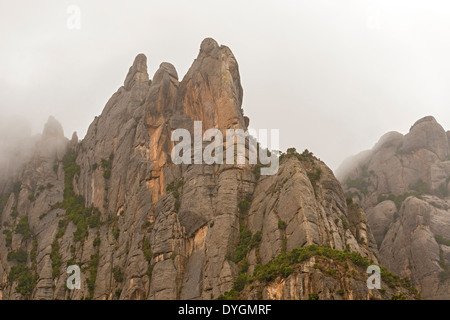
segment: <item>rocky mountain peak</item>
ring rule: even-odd
[[[436,120],[433,116],[426,116],[416,121],[410,129],[411,132],[416,126],[417,126],[425,123],[429,125],[436,125],[440,126]]]
[[[213,299],[223,296],[246,299],[307,299],[312,296],[322,299],[386,299],[400,292],[410,295],[398,284],[381,291],[368,289],[366,285],[366,267],[378,262],[376,245],[363,210],[355,203],[346,201],[343,190],[330,169],[306,149],[301,155],[293,148],[280,156],[279,170],[271,176],[261,175],[260,167],[247,164],[173,164],[170,155],[174,145],[170,135],[176,128],[192,128],[195,119],[203,122],[203,130],[237,128],[246,129],[249,119],[243,116],[242,105],[243,94],[237,61],[229,48],[207,37],[202,43],[197,58],[181,82],[173,64],[162,62],[150,83],[145,54],[138,55],[129,71],[124,84],[108,101],[101,115],[95,118],[83,140],[74,135],[69,145],[65,138],[40,142],[36,153],[23,172],[18,192],[7,194],[8,203],[1,212],[8,223],[0,225],[0,298],[15,299]],[[25,279],[36,279],[24,291],[20,278],[12,281],[14,262],[7,260],[22,248],[29,258],[20,261]],[[80,290],[66,290],[67,265],[78,264],[83,273]],[[47,136],[63,136],[62,127],[50,118],[45,130]],[[22,233],[13,231],[19,220],[30,225]]]
[[[45,161],[49,162],[55,160],[61,159],[65,153],[68,140],[64,135],[64,131],[62,125],[51,115],[44,127],[41,139],[37,141],[37,147],[35,152],[33,156],[34,162]]]
[[[72,135],[72,137],[69,143],[69,147],[74,150],[75,150],[78,145],[79,141],[79,139],[76,131],[74,131]]]
[[[211,128],[227,129],[228,128],[246,128],[246,124],[241,107],[242,107],[243,90],[241,84],[238,64],[233,54],[229,48],[225,46],[219,46],[215,40],[208,38],[202,41],[199,54],[180,84],[177,103],[177,108],[196,120],[203,120],[203,130]]]
[[[43,133],[42,136],[43,139],[56,138],[63,138],[64,136],[64,131],[62,125],[52,116],[50,116],[44,127]]]
[[[434,117],[428,116],[417,121],[405,136],[398,133],[389,133],[383,136],[374,148],[349,159],[342,165],[340,178],[348,197],[362,205],[366,212],[368,221],[379,247],[381,263],[392,271],[411,278],[414,285],[420,289],[422,295],[428,298],[450,298],[450,272],[447,266],[450,261],[450,200],[450,172],[449,147],[447,133]]]
[[[76,131],[74,131],[72,135],[71,142],[72,143],[78,143],[79,141],[78,136]]]
[[[137,83],[148,83],[149,77],[147,67],[147,57],[142,53],[137,55],[132,66],[131,66],[127,75],[124,83],[125,89],[129,90]]]
[[[160,64],[160,69],[166,71],[169,75],[177,80],[178,80],[178,74],[175,67],[170,63],[166,62],[164,62]],[[155,80],[155,77],[154,78]]]
[[[441,160],[445,160],[449,154],[449,145],[446,132],[441,125],[437,122],[435,118],[431,116],[427,116],[417,121],[411,128],[409,132],[405,137],[404,143],[402,148],[405,152],[409,152],[420,149],[426,149],[436,154]]]
[[[384,148],[388,148],[393,146],[397,147],[402,144],[404,136],[400,133],[395,131],[391,131],[383,135],[376,144],[373,149],[374,150],[378,150]]]
[[[202,42],[200,48],[200,54],[208,55],[209,54],[215,49],[220,47],[219,46],[218,44],[214,39],[210,38],[205,38]]]

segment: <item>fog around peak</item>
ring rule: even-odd
[[[34,146],[39,137],[39,135],[32,136],[32,129],[31,124],[24,116],[13,116],[0,119],[0,180],[3,180],[11,175],[31,158],[31,156],[34,151]]]
[[[301,150],[308,148],[335,170],[347,157],[372,147],[385,132],[396,131],[406,135],[412,123],[426,115],[433,115],[444,128],[450,128],[450,60],[450,4],[445,1],[394,0],[298,1],[273,1],[245,2],[234,0],[224,2],[198,1],[136,1],[130,2],[108,1],[59,1],[32,2],[21,0],[0,3],[0,102],[2,133],[0,141],[2,155],[13,152],[18,139],[41,133],[49,116],[53,115],[61,123],[67,138],[76,130],[81,140],[94,117],[100,114],[107,101],[122,85],[137,54],[143,53],[147,56],[148,73],[151,79],[162,61],[172,62],[181,80],[198,54],[202,40],[209,37],[230,48],[238,60],[244,94],[243,109],[253,128],[280,129],[280,147],[285,151],[289,146]],[[68,5],[77,5],[81,13],[80,30],[68,30]],[[32,128],[19,121],[9,120],[12,115],[27,118]]]

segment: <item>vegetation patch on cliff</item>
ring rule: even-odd
[[[184,182],[183,178],[182,178],[177,181],[175,183],[175,181],[171,183],[166,186],[166,191],[168,192],[172,192],[172,194],[175,199],[175,210],[177,213],[179,209],[181,204],[180,199],[180,193],[179,189],[183,186],[183,182]]]
[[[0,224],[2,220],[2,215],[4,208],[6,205],[9,198],[8,196],[1,194],[0,195]]]
[[[279,277],[286,278],[290,276],[295,270],[296,265],[306,261],[313,257],[317,257],[334,260],[340,262],[345,263],[347,270],[348,268],[347,261],[351,261],[356,267],[366,268],[374,263],[370,260],[356,252],[351,252],[347,250],[343,251],[338,250],[327,247],[322,247],[314,245],[306,247],[300,247],[295,249],[288,253],[282,253],[276,258],[264,265],[258,264],[255,268],[253,273],[250,277],[240,274],[233,285],[233,289],[217,298],[223,300],[229,300],[238,299],[245,285],[257,281],[260,283],[269,283]],[[409,290],[411,294],[418,296],[418,291],[411,284],[409,279],[403,279],[380,266],[382,280],[391,288],[403,287]],[[332,277],[336,276],[336,269],[328,268],[323,272]]]
[[[58,208],[62,208],[66,210],[66,217],[75,224],[77,228],[74,234],[74,241],[77,242],[82,240],[88,236],[89,232],[89,228],[97,228],[100,224],[100,214],[97,208],[93,207],[87,208],[84,205],[84,200],[82,196],[76,195],[72,185],[75,178],[80,172],[80,168],[76,163],[77,153],[71,149],[68,149],[63,159],[63,166],[65,174],[64,180],[65,184],[63,197],[63,201],[52,206],[52,209]],[[65,228],[68,222],[64,222],[60,227],[60,231],[64,234]]]
[[[25,216],[21,218],[16,226],[15,231],[15,233],[20,234],[22,235],[23,239],[24,240],[28,240],[31,236],[31,231],[28,222],[28,218],[29,217]]]
[[[11,284],[17,280],[17,285],[15,288],[16,292],[17,292],[27,299],[30,298],[33,291],[37,282],[37,276],[26,266],[26,262],[28,258],[27,253],[23,250],[19,250],[16,252],[10,252],[7,257],[8,261],[14,261],[19,264],[12,267],[8,275],[8,282]]]
[[[111,153],[108,159],[102,159],[100,164],[104,171],[103,176],[105,179],[109,179],[111,177],[113,158],[114,160],[114,155],[115,154]]]

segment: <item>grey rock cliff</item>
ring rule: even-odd
[[[377,263],[377,249],[364,212],[358,205],[347,203],[341,186],[327,166],[311,155],[303,156],[293,153],[282,157],[278,173],[272,176],[259,176],[258,167],[251,165],[214,164],[193,164],[173,165],[170,155],[174,144],[171,140],[172,131],[182,127],[192,132],[194,120],[202,120],[204,129],[248,128],[249,119],[244,116],[241,108],[243,95],[237,62],[230,49],[206,38],[202,43],[198,57],[180,83],[175,67],[168,63],[162,63],[150,82],[147,70],[147,59],[142,53],[137,56],[126,77],[124,84],[108,101],[101,115],[95,118],[82,142],[74,133],[70,143],[63,135],[61,126],[53,119],[49,120],[32,160],[25,166],[19,180],[19,189],[6,194],[0,232],[0,298],[7,299],[214,299],[235,289],[237,279],[244,276],[251,277],[255,270],[296,248],[315,245],[358,254]],[[338,299],[344,295],[349,299],[389,298],[401,289],[388,290],[384,296],[365,287],[365,270],[347,266],[331,276],[310,267],[293,266],[291,277],[256,284],[257,291],[240,287],[243,298],[297,299],[316,294],[325,299]],[[82,285],[80,290],[69,291],[66,287],[66,265],[78,264],[82,271]],[[33,288],[23,288],[23,276],[31,277],[37,281]],[[26,262],[14,257],[20,250],[27,253]],[[334,266],[333,261],[324,260],[325,272]],[[25,270],[16,278],[13,271],[18,265]]]
[[[448,232],[450,224],[449,198],[450,166],[448,133],[430,116],[417,121],[406,135],[395,132],[384,135],[372,150],[366,151],[345,161],[337,174],[347,193],[366,210],[369,224],[380,249],[380,261],[392,271],[410,278],[424,297],[432,299],[450,299],[450,275],[448,265],[450,261],[447,253],[450,249],[450,236]]]

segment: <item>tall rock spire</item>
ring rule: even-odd
[[[59,138],[64,137],[64,133],[62,125],[52,116],[50,116],[47,122],[44,127],[43,134],[44,135],[42,135],[44,139],[53,138]]]
[[[145,55],[144,54],[141,54],[137,55],[132,66],[131,66],[127,75],[124,83],[125,89],[129,90],[137,83],[148,83],[149,79],[149,78],[147,70],[147,59]]]
[[[203,129],[216,128],[222,129],[231,128],[245,128],[246,123],[241,110],[243,94],[243,90],[241,86],[238,64],[233,54],[229,48],[225,46],[219,46],[216,41],[210,38],[205,38],[201,45],[199,55],[180,84],[177,106],[194,119],[203,121]]]

